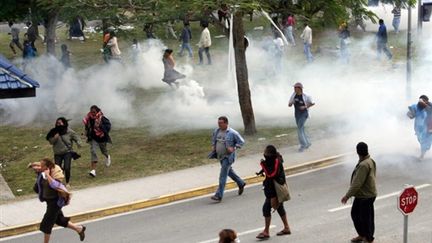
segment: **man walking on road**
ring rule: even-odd
[[[216,155],[217,159],[220,160],[221,167],[219,179],[219,185],[215,195],[211,197],[211,199],[220,202],[223,197],[225,186],[227,179],[228,175],[232,180],[236,182],[239,188],[238,193],[240,196],[243,192],[246,184],[235,172],[232,168],[232,164],[234,163],[236,156],[236,149],[241,148],[245,141],[237,131],[229,127],[228,126],[228,118],[224,116],[218,117],[218,124],[219,128],[215,129],[213,133],[212,140],[212,145],[213,151]]]
[[[288,106],[290,107],[294,104],[295,112],[295,116],[297,127],[298,137],[300,145],[299,152],[303,152],[303,151],[311,146],[311,144],[306,134],[305,129],[305,123],[309,116],[308,109],[316,104],[312,101],[311,97],[303,93],[303,85],[300,83],[296,83],[294,86],[294,92],[291,97],[289,101]]]
[[[356,230],[358,234],[358,236],[352,239],[351,242],[361,242],[372,243],[374,240],[374,233],[375,229],[374,220],[374,202],[377,196],[376,183],[376,164],[374,160],[370,158],[367,143],[359,142],[356,147],[359,158],[359,161],[354,170],[351,177],[351,185],[347,193],[341,200],[342,204],[346,204],[349,198],[353,196],[354,200],[351,211],[351,216]]]
[[[377,37],[377,57],[379,60],[383,51],[385,54],[388,58],[390,61],[392,58],[392,54],[388,48],[387,45],[388,40],[387,36],[387,32],[386,27],[384,23],[384,20],[380,19],[379,22],[379,26],[380,24],[378,31],[376,35]]]

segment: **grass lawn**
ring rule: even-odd
[[[79,159],[72,162],[72,168],[71,185],[76,189],[162,173],[216,162],[205,158],[210,151],[210,144],[211,130],[197,130],[173,133],[160,136],[149,135],[147,128],[137,128],[118,129],[112,131],[113,145],[108,147],[113,161],[111,167],[105,168],[103,161],[99,164],[96,178],[88,177],[89,165],[89,145],[85,143],[78,151],[83,156]],[[52,157],[52,146],[44,139],[49,127],[35,128],[0,126],[0,169],[3,176],[15,195],[19,197],[33,194],[32,189],[35,177],[32,171],[25,168],[29,162],[36,161],[44,157]],[[296,143],[297,136],[295,128],[259,128],[258,135],[245,137],[247,145],[239,151],[239,156],[254,153],[261,153],[265,145],[272,143],[277,146],[288,146]],[[278,138],[274,136],[283,133],[289,135]],[[78,132],[83,131],[81,127],[72,128]],[[266,138],[265,140],[257,138]]]

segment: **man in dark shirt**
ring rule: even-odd
[[[180,56],[183,56],[183,52],[186,48],[187,49],[189,53],[189,57],[192,58],[192,49],[190,45],[190,41],[192,38],[192,36],[191,31],[189,26],[189,22],[184,22],[184,28],[181,34],[180,39],[182,42],[181,49],[179,53]]]
[[[388,48],[387,45],[387,32],[386,27],[384,23],[384,20],[380,19],[379,22],[379,26],[380,24],[376,37],[377,35],[377,58],[380,59],[382,51],[383,52],[384,50],[384,52],[390,61],[392,58],[392,54]]]
[[[27,39],[31,44],[32,48],[36,50],[35,44],[34,44],[37,38],[37,26],[34,26],[31,22],[27,22],[26,24],[28,28],[26,33],[25,36]]]

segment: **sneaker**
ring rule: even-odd
[[[221,202],[222,198],[221,198],[217,196],[212,196],[211,199],[218,202]]]
[[[306,147],[300,147],[298,150],[298,152],[304,152],[305,148]]]
[[[90,171],[89,174],[90,176],[94,178],[95,176],[96,178],[96,169],[95,171],[94,169]]]
[[[108,167],[111,165],[111,159],[109,154],[107,158],[105,161],[105,166]]]
[[[84,241],[85,237],[85,233],[86,227],[84,226],[82,226],[82,228],[81,232],[77,233],[79,234],[80,241]]]

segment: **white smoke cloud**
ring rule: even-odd
[[[283,62],[282,71],[275,73],[274,58],[264,47],[270,43],[263,41],[259,34],[250,34],[250,46],[247,51],[249,78],[256,123],[260,126],[294,126],[293,109],[287,106],[288,100],[293,90],[292,85],[296,82],[303,82],[306,92],[314,98],[316,105],[310,110],[311,118],[308,125],[327,124],[326,131],[336,135],[346,135],[348,141],[366,140],[381,146],[385,144],[393,147],[416,143],[414,135],[412,121],[405,117],[407,106],[415,102],[422,93],[432,96],[431,78],[429,74],[430,61],[432,57],[430,53],[430,37],[426,38],[418,50],[418,62],[414,68],[411,97],[407,100],[405,77],[405,69],[403,61],[394,65],[384,60],[375,60],[374,33],[366,33],[362,39],[352,39],[351,50],[351,65],[344,65],[337,60],[337,37],[331,50],[324,46],[322,53],[317,55],[314,63],[307,65],[304,57],[298,54],[302,49],[302,42],[297,38],[297,47],[288,48],[286,58]],[[27,72],[42,84],[35,99],[2,100],[0,106],[4,113],[0,124],[31,125],[29,124],[52,122],[57,116],[65,116],[78,124],[91,105],[97,104],[113,122],[113,127],[139,126],[149,126],[153,132],[158,133],[183,129],[210,128],[216,126],[216,117],[227,114],[233,127],[241,130],[242,122],[238,100],[236,83],[229,79],[226,54],[214,60],[213,66],[193,66],[179,62],[176,69],[187,75],[187,79],[181,81],[178,89],[171,88],[161,81],[163,75],[162,52],[166,48],[162,42],[153,40],[142,43],[143,53],[135,64],[121,64],[97,65],[81,70],[63,70],[61,66],[54,58],[39,57]],[[391,15],[388,10],[385,15],[380,13],[380,17],[391,19]],[[425,30],[430,31],[430,25],[425,23]],[[377,27],[368,26],[369,30]],[[428,59],[429,64],[423,64]]]

